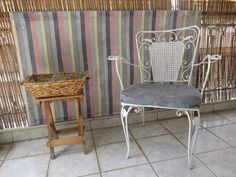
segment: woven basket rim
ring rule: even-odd
[[[75,79],[63,80],[53,81],[37,82],[30,82],[26,79],[22,80],[24,81],[19,82],[23,85],[27,84],[28,85],[43,85],[48,84],[59,83],[72,82],[79,81],[83,81],[87,79],[89,79],[89,77],[87,73],[88,72],[85,72],[83,77],[81,78]],[[47,74],[33,74],[27,77],[39,76],[42,75],[40,76],[44,75],[47,76],[55,74],[58,74],[56,73],[51,73]],[[71,74],[74,72],[68,73],[64,72],[60,72],[59,73]]]
[[[23,80],[22,83],[23,81],[23,86],[25,84],[40,85],[50,84],[55,83],[59,83],[72,82],[84,80],[86,80],[87,77],[82,77],[84,78],[69,80],[63,80],[57,81],[53,81],[47,82],[49,81],[45,82],[33,82],[35,83],[31,82],[28,82]]]

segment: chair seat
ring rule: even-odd
[[[201,103],[201,96],[200,92],[196,89],[186,84],[174,83],[144,83],[140,84],[136,84],[129,87],[123,90],[121,94],[121,102],[123,103],[139,105],[148,106],[153,106],[171,108],[199,108]]]

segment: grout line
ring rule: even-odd
[[[199,160],[209,171],[211,171],[214,176],[217,177],[215,173],[209,168],[208,167],[205,163],[198,158],[194,152],[193,155],[193,156]],[[178,142],[179,141],[187,150],[187,146],[182,143],[177,137],[166,128],[167,131],[173,136],[174,136],[175,140],[176,138]],[[205,152],[204,153],[214,152],[215,151],[219,151],[219,148],[218,150],[211,151]],[[221,150],[228,149],[226,148],[222,149],[220,149]],[[206,129],[207,131],[207,129],[203,127],[203,129]],[[199,155],[200,155],[200,153],[196,154]],[[165,128],[162,124],[161,125]],[[202,152],[201,154],[203,154]]]
[[[220,112],[215,112],[215,114],[217,114],[219,116],[223,117],[223,119],[225,119],[231,122],[233,123],[231,124],[236,124],[236,122],[233,121],[228,118],[223,114],[218,113]],[[222,110],[222,112],[223,112],[223,111]],[[235,114],[236,116],[236,113]]]
[[[226,148],[217,149],[204,152],[199,153],[195,153],[192,155],[200,155],[209,153],[214,152],[226,150],[231,149],[233,149],[233,147],[224,147]]]
[[[207,129],[209,128],[204,127],[201,125],[199,125],[203,128],[201,129],[204,129],[218,138],[226,144],[230,146],[231,147],[227,147],[219,149],[209,151],[200,153],[194,153],[193,155],[197,154],[198,155],[211,152],[218,151],[226,149],[234,148],[234,147],[218,136],[214,134],[214,133],[209,130]],[[163,128],[165,128],[170,134],[171,135],[175,137],[175,139],[177,139],[187,150],[187,146],[178,139],[174,134],[182,133],[184,132],[188,132],[186,131],[174,133],[170,132],[167,128],[164,127],[164,125],[161,124],[163,123],[160,123],[163,127]],[[231,124],[227,124],[225,125],[219,125],[222,126],[226,126]],[[208,127],[211,128],[215,128],[213,127]],[[218,127],[220,126],[216,126],[214,127]]]
[[[186,155],[182,155],[184,156],[173,157],[175,158],[170,158],[162,160],[159,160],[151,162],[151,163],[156,164],[154,163],[159,163],[167,161],[179,159],[186,158]]]
[[[212,174],[216,177],[218,176],[204,163],[199,157],[198,157],[194,155],[194,157],[200,161],[211,173],[212,171]]]
[[[118,141],[109,143],[99,144],[94,146],[100,147],[114,144],[125,143],[127,141],[123,140],[120,140],[122,141]],[[131,142],[133,139],[130,139]]]
[[[18,157],[14,157],[16,158],[12,157],[14,158],[5,159],[6,161],[11,160],[15,160],[25,158],[31,157],[40,156],[48,154],[51,154],[49,153],[41,153],[39,154],[29,155]]]
[[[231,122],[229,123],[224,124],[220,125],[217,125],[208,127],[204,127],[201,122],[200,125],[204,128],[208,128],[206,129],[211,128],[219,127],[226,126],[234,124],[236,124],[236,123]]]
[[[121,127],[122,129],[122,124],[117,125],[119,124],[116,125],[105,127],[94,128],[93,130],[95,131],[99,130],[103,129],[101,130],[105,129],[109,129]],[[140,121],[134,122],[129,123],[128,121],[128,123],[129,125],[142,124],[142,123],[141,119]],[[146,120],[145,123],[147,122],[148,124],[148,122],[161,121],[159,120],[156,119],[152,120]]]
[[[230,146],[231,147],[232,147],[234,146],[230,144],[220,137],[211,131],[207,128],[206,129],[207,131],[212,134],[218,138],[226,144]]]
[[[6,159],[8,155],[13,147],[14,143],[13,145],[12,143],[6,154],[2,161],[2,163],[0,165],[1,167],[3,163],[7,160],[9,159]]]
[[[186,150],[187,150],[187,146],[178,139],[174,134],[175,133],[173,133],[167,129],[164,125],[161,124],[163,123],[160,123],[166,131],[168,131],[170,135],[172,135],[174,138],[175,139],[181,144],[183,145]],[[178,133],[188,132],[188,129],[187,131],[180,132]],[[184,118],[184,117],[183,116],[183,118]],[[176,132],[176,134],[177,134],[177,133]]]
[[[77,176],[80,177],[90,177],[92,175],[100,175],[100,173],[92,173],[90,174],[83,175],[81,176]]]
[[[91,125],[91,120],[90,123],[91,128],[92,138],[93,142],[96,155],[97,162],[99,170],[99,173],[101,177],[102,177],[102,174],[100,165],[97,151],[97,148],[95,144],[94,135],[93,131],[94,131]]]
[[[49,169],[51,162],[51,158],[49,157],[48,167],[47,168],[46,177],[48,177],[49,173]]]
[[[119,141],[108,143],[96,145],[98,147],[106,146],[109,145],[122,143],[126,143],[126,141],[124,140],[120,141]],[[136,138],[136,140],[140,140],[152,138],[166,136],[171,134],[162,134],[160,135],[155,135],[147,137],[140,138]],[[131,140],[130,138],[130,142],[134,141],[133,136]]]
[[[206,166],[207,169],[209,169],[217,177],[217,175],[204,163],[204,161],[201,160],[200,157],[197,156],[197,155],[193,155],[202,163]],[[228,150],[228,149],[236,149],[233,147],[233,148],[229,147],[230,148],[220,149],[220,150],[216,150],[211,152],[216,152],[216,151],[223,151],[223,150]],[[201,155],[201,154],[198,154],[198,155]],[[203,154],[203,153],[202,153]]]
[[[145,137],[140,138],[136,138],[136,140],[141,140],[150,138],[159,137],[163,136],[170,135],[169,133],[165,133],[165,134],[156,135]],[[114,142],[101,144],[100,144],[95,145],[99,147],[104,146],[112,144],[125,143],[126,143],[125,139],[123,140]],[[130,139],[131,142],[135,140],[134,139],[132,136],[132,139]]]
[[[169,133],[166,133],[158,135],[146,136],[148,137],[135,138],[137,140],[141,140],[149,138],[160,137],[168,135],[171,135]]]
[[[127,169],[131,168],[136,167],[147,165],[149,165],[148,161],[147,163],[140,164],[136,165],[126,166],[128,167],[122,167],[110,170],[107,170],[102,173],[104,173],[113,172],[111,171],[116,171],[120,170]]]
[[[216,151],[221,150],[232,148],[232,144],[231,146],[230,144],[226,142],[222,139],[214,134],[215,133],[210,132],[207,128],[203,127],[200,129],[204,129],[218,138],[226,144],[230,146],[231,147],[227,147],[218,149],[205,152],[198,153],[194,153],[193,151],[193,155],[198,154],[196,155],[201,154],[202,154]],[[177,139],[177,141],[181,143],[186,149],[187,151],[187,145],[186,145],[179,140],[175,135],[175,134],[187,132],[188,134],[188,131],[179,132],[175,133],[170,132],[168,129],[163,126],[170,134],[170,135],[174,136],[175,139]],[[200,130],[199,128],[198,130]]]
[[[148,159],[146,155],[142,149],[140,145],[136,139],[135,138],[129,128],[129,133],[132,137],[134,141],[137,145],[141,152],[142,152],[148,163],[149,164],[156,175],[158,177],[160,176],[158,175],[150,161]]]
[[[44,139],[48,139],[48,136],[44,136],[46,137],[37,137],[29,139],[25,139],[17,141],[13,141],[9,143],[1,143],[0,145],[3,145],[12,144],[24,142],[36,140]]]

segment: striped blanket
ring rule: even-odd
[[[94,117],[106,115],[117,114],[120,109],[120,90],[118,80],[116,76],[114,65],[107,61],[107,56],[112,55],[121,55],[126,58],[132,63],[137,64],[137,55],[135,43],[135,34],[141,30],[161,30],[189,26],[194,24],[199,25],[201,17],[201,12],[185,11],[59,11],[55,12],[23,12],[11,13],[10,17],[17,49],[21,75],[23,77],[35,73],[48,73],[61,71],[68,72],[87,70],[91,80],[84,86],[85,94],[85,98],[82,104],[84,117]],[[25,96],[28,115],[32,125],[45,123],[45,112],[40,106],[36,105],[34,99],[30,93],[26,92]],[[63,121],[73,119],[75,116],[74,104],[69,102],[53,103],[52,110],[56,121]],[[132,84],[138,82],[139,78],[139,72],[132,67],[122,66],[122,77],[127,79],[127,84]]]

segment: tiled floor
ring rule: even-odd
[[[146,122],[145,125],[139,124],[133,124],[129,125],[131,144],[131,158],[125,159],[126,147],[123,132],[121,127],[106,128],[89,131],[85,133],[89,136],[88,143],[90,153],[83,155],[81,145],[74,145],[55,148],[57,157],[54,161],[49,159],[49,151],[45,144],[48,139],[39,139],[0,146],[0,177],[77,177],[81,176],[92,177],[166,177],[236,177],[236,110],[229,111],[219,112],[203,115],[201,121],[201,126],[196,143],[194,159],[195,163],[195,168],[191,170],[188,167],[186,155],[187,133],[187,120],[184,118],[171,119],[159,121]]]

